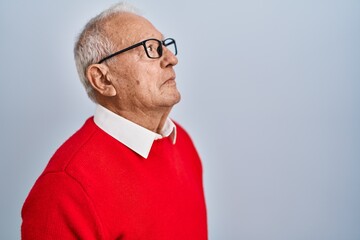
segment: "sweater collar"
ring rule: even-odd
[[[94,121],[96,125],[108,134],[138,154],[145,158],[147,158],[151,149],[152,145],[155,140],[160,139],[164,137],[170,137],[174,145],[176,141],[176,127],[170,118],[167,119],[160,134],[151,131],[114,113],[102,106],[97,104],[94,116]]]

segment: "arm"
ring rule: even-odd
[[[25,202],[22,211],[22,219],[21,234],[23,240],[32,239],[42,240],[49,239],[102,239],[100,222],[91,201],[82,187],[77,181],[64,172],[55,172],[42,175],[37,181]]]

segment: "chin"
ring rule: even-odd
[[[176,92],[178,93],[174,95],[174,101],[175,103],[174,104],[178,103],[179,101],[180,103],[181,97],[181,93],[180,95],[179,91]]]
[[[181,96],[179,92],[178,91],[175,95],[175,93],[169,96],[165,99],[164,100],[162,105],[166,107],[171,107],[178,103],[179,101],[180,103],[181,97]]]

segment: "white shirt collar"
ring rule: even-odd
[[[176,127],[170,118],[167,119],[161,131],[161,135],[157,133],[151,131],[118,115],[112,112],[101,105],[97,104],[94,116],[94,121],[96,125],[108,134],[131,149],[138,154],[145,158],[147,158],[151,149],[152,145],[155,140],[170,136],[171,139],[174,145],[176,140]]]

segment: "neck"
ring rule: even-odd
[[[142,111],[140,110],[136,111],[132,110],[132,111],[117,109],[117,108],[112,106],[112,105],[101,104],[101,105],[120,116],[126,118],[126,119],[135,123],[149,130],[160,134],[161,131],[171,110],[171,108],[167,108],[150,111]]]

